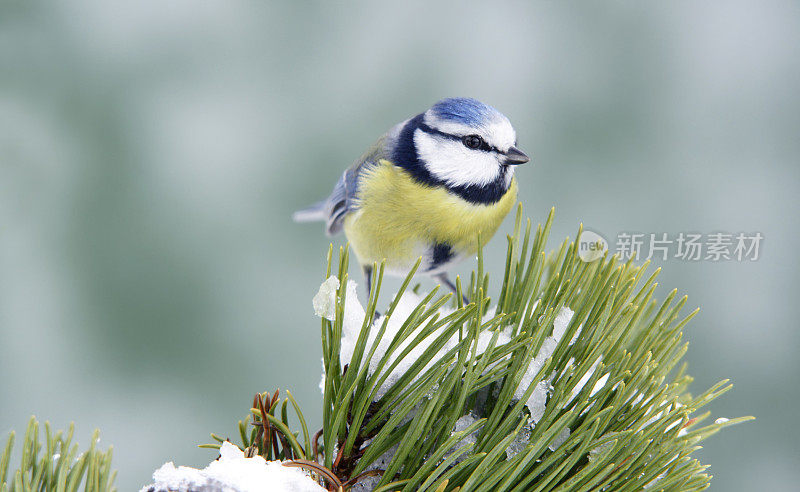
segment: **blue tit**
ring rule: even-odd
[[[491,106],[470,98],[448,98],[438,102],[426,111],[396,125],[385,134],[341,176],[328,198],[294,214],[295,222],[325,221],[327,235],[333,235],[343,230],[365,274],[368,292],[370,288],[372,265],[385,260],[386,273],[405,276],[421,257],[420,271],[457,291],[445,273],[454,264],[477,253],[479,241],[488,242],[516,203],[518,186],[514,173],[515,166],[529,161],[528,156],[516,147],[516,133],[507,117]]]

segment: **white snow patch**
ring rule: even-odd
[[[392,447],[375,461],[367,467],[365,471],[376,470],[385,470],[393,458],[399,448],[399,444]],[[350,490],[350,492],[370,492],[376,488],[382,477],[380,476],[371,476],[373,477],[368,477],[356,483]],[[371,441],[369,440],[364,443],[363,447],[368,446]]]
[[[583,388],[596,371],[598,366],[602,361],[602,356],[600,356],[595,361],[590,368],[581,378],[571,392],[570,399],[566,402],[569,403],[581,392]],[[609,378],[609,373],[606,373],[597,380],[590,393],[590,397],[594,395],[604,387]],[[569,361],[572,363],[573,359]]]
[[[461,417],[455,422],[452,434],[465,431],[479,419],[478,417],[470,412],[470,413]],[[445,458],[465,446],[470,445],[474,445],[477,441],[477,436],[480,430],[481,429],[476,429],[475,431],[462,437],[450,450],[445,456]],[[469,456],[469,452],[467,452],[462,454],[454,460],[454,464],[460,463]]]
[[[598,379],[598,380],[593,387],[592,391],[590,392],[590,396],[593,396],[605,386],[609,378],[610,374],[606,373]]]
[[[325,389],[326,375],[324,364],[324,359],[322,358],[320,359],[322,368],[321,378],[318,386],[322,395],[324,396]]]
[[[527,401],[526,405],[530,411],[532,423],[537,423],[545,413],[547,396],[549,395],[550,384],[548,380],[538,382],[533,392]]]
[[[228,442],[224,442],[220,450],[220,458],[201,470],[184,466],[177,467],[171,462],[166,463],[153,473],[154,484],[142,488],[140,492],[151,490],[158,492],[176,492],[192,490],[204,490],[206,486],[211,490],[222,490],[228,492],[266,492],[270,491],[293,492],[323,492],[327,489],[322,487],[299,468],[283,466],[280,461],[267,461],[259,456],[247,458],[239,448]]]
[[[520,430],[513,441],[506,449],[506,455],[509,460],[517,455],[525,449],[529,443],[533,425],[529,419],[528,421]]]
[[[382,337],[373,357],[369,362],[369,371],[372,375],[378,368],[379,363],[402,328],[405,322],[423,299],[412,292],[406,292],[399,301],[387,324],[385,332]],[[436,332],[429,335],[413,348],[406,356],[401,359],[378,390],[376,400],[381,398],[411,367],[425,352],[441,333]],[[418,335],[418,331],[406,337],[392,353],[389,358],[387,367],[397,361],[398,357]],[[383,315],[375,320],[370,331],[366,347],[369,349],[374,343],[387,315]],[[455,341],[451,340],[428,363],[419,374],[422,374],[439,361]],[[453,311],[447,309],[441,309],[441,316],[445,316]],[[351,360],[342,358],[342,364],[347,363]],[[355,331],[355,338],[358,334],[360,326]]]
[[[470,413],[461,417],[456,421],[454,426],[453,433],[462,432],[464,431],[476,422],[479,418]],[[472,440],[469,442],[475,442],[476,433],[473,433],[466,436],[462,441],[465,441],[472,437]]]
[[[366,314],[358,299],[357,292],[357,285],[353,280],[348,280],[346,292],[344,315],[342,326],[342,334],[340,358],[343,365],[349,363],[352,357],[356,342]],[[337,290],[340,285],[338,278],[332,275],[322,283],[312,302],[316,315],[334,322],[336,310]]]
[[[545,338],[540,348],[529,364],[514,395],[517,400],[521,399],[545,363],[553,354],[566,332],[575,312],[564,306],[553,320],[552,335]],[[355,282],[348,281],[347,294],[342,330],[340,361],[343,366],[351,363],[356,343],[364,321],[365,312],[358,299]],[[370,374],[374,374],[380,361],[408,318],[424,298],[407,291],[398,302],[372,358],[368,361]],[[441,330],[430,334],[413,348],[407,355],[400,360],[376,393],[375,400],[380,399],[411,367],[440,335]],[[324,281],[313,301],[316,314],[331,320],[335,317],[336,290],[339,286],[339,281],[334,275]],[[530,411],[533,423],[538,422],[544,413],[547,398],[552,390],[552,378],[545,378],[536,385],[526,404]],[[370,329],[365,347],[365,358],[375,341],[386,318],[385,314],[375,319]],[[419,374],[421,374],[440,361],[443,355],[458,344],[458,335],[454,334]],[[477,344],[477,353],[482,355],[486,351],[495,332],[486,330],[480,333]],[[415,332],[405,338],[389,357],[389,365],[393,364],[397,358],[419,333]],[[497,334],[496,347],[509,343],[511,328],[507,327]],[[489,308],[484,316],[485,321],[494,317],[497,308]],[[453,313],[452,309],[445,307],[439,309],[440,318]],[[596,364],[575,390],[579,391],[596,367]],[[600,389],[607,380],[607,375],[597,383],[595,391]],[[582,330],[580,326],[569,343],[574,343]]]
[[[676,426],[682,423],[683,422],[683,418],[681,417],[672,422],[665,430],[665,434],[667,432]]]
[[[548,446],[551,451],[555,451],[559,447],[569,438],[570,434],[570,429],[566,426],[553,440]]]
[[[565,333],[574,313],[571,309],[564,307],[554,319],[553,336],[546,337],[537,353],[529,364],[514,395],[515,399],[521,399],[545,363],[553,354]],[[544,414],[546,401],[551,389],[552,377],[545,378],[536,385],[526,404],[531,414],[531,418],[534,423],[538,422]],[[576,340],[580,332],[578,329],[570,344]]]
[[[571,309],[564,307],[558,314],[554,321],[553,334],[553,339],[559,340],[563,337],[574,314],[574,313]],[[576,340],[579,333],[579,329],[570,343],[571,345]]]
[[[340,361],[342,367],[352,359],[358,337],[362,327],[366,314],[364,309],[358,301],[357,292],[357,284],[351,280],[347,285],[343,324],[342,325],[342,337],[340,355]]]
[[[336,292],[340,285],[337,277],[332,275],[322,283],[317,293],[312,300],[312,304],[316,315],[327,319],[333,322],[335,316],[336,296]]]
[[[674,402],[670,407],[670,403],[668,400],[664,400],[657,406],[652,402],[647,408],[648,412],[656,410],[663,407],[667,407],[656,413],[639,428],[643,429],[660,419],[669,413],[671,408],[677,409],[685,406],[679,402]],[[684,421],[682,416],[669,424],[665,429],[665,433]],[[686,434],[682,432],[686,429],[681,429],[678,435],[680,436]]]
[[[648,489],[652,488],[658,484],[658,482],[662,480],[666,475],[666,473],[663,473],[654,478],[654,479],[643,486],[643,489]]]

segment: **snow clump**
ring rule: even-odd
[[[267,492],[271,491],[294,492],[325,492],[326,490],[302,470],[295,467],[286,467],[279,461],[266,461],[263,457],[257,456],[248,459],[238,447],[226,441],[222,443],[219,459],[212,462],[202,470],[184,466],[177,467],[171,462],[166,463],[153,473],[154,484],[143,487],[139,492],[188,492],[192,491],[215,492]]]

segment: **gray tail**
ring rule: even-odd
[[[292,218],[295,222],[304,222],[325,221],[328,219],[328,215],[326,211],[326,201],[324,200],[303,209],[297,211],[293,213]]]

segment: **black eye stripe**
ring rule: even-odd
[[[479,148],[482,150],[486,151],[490,151],[499,152],[499,150],[494,147],[489,145],[486,141],[481,138],[481,144]]]
[[[424,132],[429,134],[443,137],[452,140],[462,141],[465,136],[459,136],[443,132],[437,129],[433,128],[429,126],[423,122],[420,122],[418,127]],[[485,151],[501,153],[496,147],[490,145],[481,138],[482,143],[480,147],[474,150],[483,150]]]
[[[453,140],[457,140],[461,141],[462,137],[443,132],[437,129],[432,128],[423,122],[419,122],[419,128],[426,133],[433,135],[437,135],[443,137]]]

